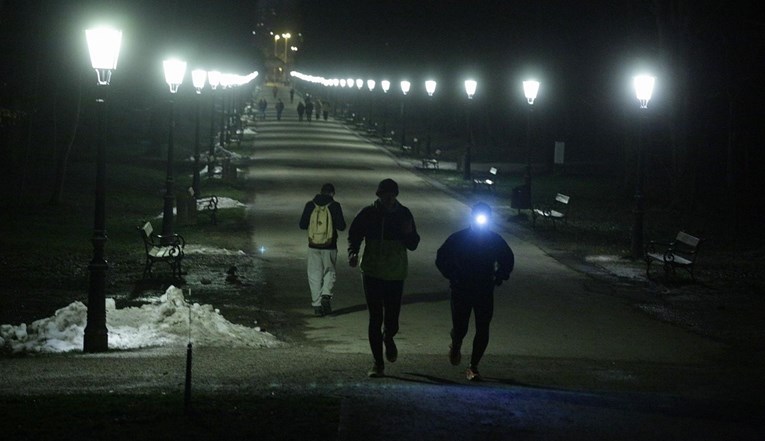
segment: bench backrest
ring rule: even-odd
[[[675,239],[675,243],[673,249],[674,253],[682,256],[691,261],[695,260],[697,249],[701,241],[701,239],[688,234],[680,230]]]
[[[489,173],[496,176],[498,171],[499,170],[495,167],[491,167],[489,170]]]
[[[558,193],[555,198],[555,202],[556,201],[565,205],[568,205],[570,197],[566,195],[559,193]]]
[[[154,245],[152,239],[153,228],[150,222],[146,222],[143,226],[138,228],[140,234],[145,246],[147,254]]]

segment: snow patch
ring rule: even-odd
[[[273,348],[284,344],[269,333],[229,322],[211,305],[188,304],[181,289],[171,286],[163,295],[140,307],[116,308],[114,299],[106,299],[106,317],[108,332],[109,349],[130,349],[161,346],[180,345],[187,343],[190,335],[192,343],[201,346],[224,347],[244,347]],[[87,307],[81,302],[77,301],[56,311],[53,316],[32,322],[29,326],[23,323],[17,326],[6,324],[0,325],[0,350],[16,353],[50,353],[76,351],[82,351],[84,330],[87,320]]]

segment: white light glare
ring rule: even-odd
[[[533,104],[537,96],[540,85],[539,81],[532,80],[523,81],[523,86],[525,97],[527,98],[528,104]]]
[[[484,225],[487,223],[488,219],[488,217],[484,214],[479,214],[475,216],[475,222],[479,225]]]
[[[98,28],[86,30],[85,32],[91,60],[91,64],[98,74],[98,85],[108,85],[110,81],[111,71],[116,69],[121,45],[122,32],[111,28]]]
[[[425,82],[426,90],[429,96],[433,96],[434,92],[435,92],[437,83],[433,80],[428,80]]]
[[[466,80],[464,84],[465,86],[465,90],[468,97],[468,99],[472,99],[476,91],[477,87],[477,82],[474,80]]]
[[[171,93],[176,93],[184,78],[187,62],[172,58],[163,61],[164,70],[166,83],[169,85]]]
[[[648,75],[639,75],[634,77],[633,82],[636,92],[636,96],[640,103],[640,108],[647,108],[648,101],[651,99],[653,89],[655,81],[655,77]]]

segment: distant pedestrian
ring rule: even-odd
[[[280,99],[278,99],[278,101],[275,106],[277,119],[279,122],[281,119],[282,113],[285,107],[284,102]]]
[[[278,89],[275,85],[272,90],[273,98],[277,98]]]
[[[314,105],[312,101],[308,96],[305,100],[305,107],[306,117],[308,122],[311,122],[312,117],[313,113]]]
[[[299,119],[299,121],[303,122],[303,116],[305,112],[306,108],[303,102],[301,100],[297,106],[297,111]]]
[[[399,191],[397,183],[391,179],[385,179],[379,183],[376,193],[378,199],[372,204],[362,209],[355,217],[349,229],[349,265],[354,268],[360,263],[364,292],[369,313],[368,338],[374,361],[372,368],[367,372],[370,377],[384,377],[383,343],[385,346],[385,357],[390,363],[397,360],[398,352],[394,339],[399,329],[399,317],[403,293],[404,280],[407,276],[408,264],[407,250],[415,251],[420,241],[412,214],[409,209],[396,201]],[[359,260],[361,242],[365,242],[363,256]]]
[[[330,110],[330,106],[328,101],[324,101],[322,107],[323,114],[323,118],[326,122],[328,119],[329,112]]]
[[[436,265],[439,270],[450,282],[452,327],[450,334],[449,360],[452,365],[459,365],[461,361],[461,348],[464,338],[467,334],[471,313],[475,315],[475,335],[473,341],[470,362],[466,372],[466,378],[470,381],[480,381],[481,377],[477,368],[489,342],[489,330],[494,308],[494,288],[507,280],[514,267],[514,255],[510,247],[500,235],[490,230],[488,225],[491,217],[491,209],[486,203],[477,203],[472,209],[470,226],[449,236],[437,252]]]
[[[294,96],[295,92],[294,88],[291,88],[289,93],[290,95],[290,101],[292,104],[294,100]]]
[[[322,102],[321,100],[317,100],[315,106],[315,119],[318,121],[320,121],[321,117],[322,107]]]
[[[306,203],[298,226],[304,230],[308,230],[308,244],[307,271],[313,309],[316,316],[323,316],[332,312],[331,302],[333,297],[333,288],[336,278],[337,243],[338,231],[345,231],[346,225],[340,203],[334,200],[335,189],[333,184],[327,183],[322,186],[321,191],[310,201]]]
[[[260,120],[265,120],[267,105],[268,105],[266,100],[262,98],[259,102]]]

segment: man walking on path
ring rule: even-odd
[[[508,278],[514,267],[514,255],[510,247],[500,235],[488,229],[491,213],[490,207],[484,203],[478,203],[473,207],[470,227],[452,234],[437,251],[436,265],[440,272],[450,281],[452,325],[449,358],[452,365],[459,365],[461,361],[461,346],[464,338],[467,334],[471,311],[475,316],[475,333],[470,362],[465,374],[468,380],[477,382],[481,379],[478,369],[479,363],[488,345],[490,324],[493,314],[493,294],[495,286],[499,286]]]
[[[346,227],[341,205],[333,199],[335,192],[333,184],[327,183],[322,186],[320,193],[306,203],[298,226],[303,230],[308,230],[308,240],[307,273],[315,316],[323,316],[331,312],[332,291],[336,278],[337,242],[338,235],[336,231],[344,231]]]
[[[285,106],[282,100],[278,98],[278,101],[275,106],[277,119],[279,121],[281,120],[281,116]]]
[[[298,114],[299,120],[300,121],[302,122],[304,113],[306,109],[304,104],[301,100],[297,106],[297,110],[296,108]]]
[[[385,345],[385,357],[390,362],[396,362],[398,353],[394,338],[399,329],[399,320],[403,291],[403,282],[407,275],[408,263],[407,250],[415,251],[420,241],[411,211],[396,200],[399,192],[397,183],[391,179],[385,179],[379,183],[376,193],[378,198],[373,204],[362,209],[355,217],[349,229],[349,266],[354,267],[360,264],[360,268],[363,274],[363,287],[369,314],[368,337],[374,364],[368,373],[370,377],[384,377],[383,342]],[[363,256],[360,260],[358,255],[363,240],[365,243]]]

